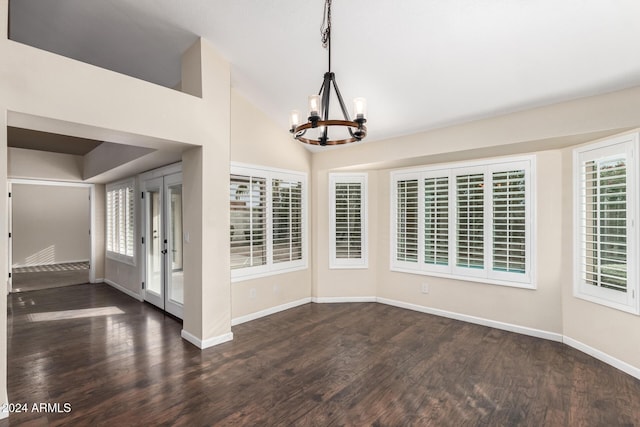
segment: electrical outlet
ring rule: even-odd
[[[427,282],[423,282],[421,285],[421,292],[425,294],[429,293],[429,286]]]
[[[257,292],[255,288],[251,288],[249,292],[249,297],[252,298],[256,298],[257,294]]]

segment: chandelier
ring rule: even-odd
[[[354,119],[350,120],[348,112],[336,82],[335,75],[331,70],[331,0],[325,0],[323,22],[321,28],[321,39],[323,47],[328,50],[328,70],[324,75],[323,81],[318,94],[309,96],[309,114],[307,122],[300,123],[300,113],[296,110],[292,111],[290,117],[290,131],[296,140],[307,144],[324,146],[331,145],[340,145],[362,140],[367,135],[366,122],[366,100],[362,98],[354,98]],[[344,119],[329,119],[329,111],[332,86],[335,92]],[[342,134],[331,140],[329,135],[329,128],[342,128]],[[308,130],[314,136],[307,135]]]

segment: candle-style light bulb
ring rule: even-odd
[[[309,97],[309,116],[312,117],[318,117],[320,116],[321,104],[321,100],[320,95],[312,95],[310,96]]]
[[[355,120],[361,120],[366,119],[367,112],[367,108],[366,99],[361,97],[359,97],[354,99],[353,104],[354,102],[354,112]]]
[[[300,123],[300,115],[298,110],[292,110],[290,114],[289,120],[290,128],[293,131]]]

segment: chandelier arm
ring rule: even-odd
[[[322,83],[318,93],[318,95],[322,95],[325,85],[325,82],[323,78],[323,83]]]
[[[337,83],[335,79],[335,75],[333,75],[332,78],[334,88],[337,95],[338,100],[345,120],[349,121],[350,120],[347,108],[346,107],[341,94],[338,87]]]
[[[322,97],[322,106],[323,120],[328,122],[329,118],[330,97],[331,81],[333,80],[331,72],[326,72],[324,78]],[[328,126],[324,126],[319,139],[322,146],[326,145],[328,138]]]
[[[329,111],[330,93],[332,77],[332,73],[328,72],[324,74],[323,89],[321,94],[322,100],[322,112],[323,120],[329,120]]]

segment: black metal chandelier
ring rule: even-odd
[[[350,120],[348,112],[336,82],[335,75],[331,70],[331,0],[325,0],[323,23],[321,28],[322,44],[328,51],[328,71],[324,74],[324,78],[318,94],[309,96],[309,114],[307,123],[300,123],[300,113],[296,110],[292,111],[290,117],[290,131],[296,140],[307,144],[324,146],[331,145],[340,145],[362,140],[367,135],[366,120],[366,100],[362,98],[354,98],[354,119]],[[343,119],[329,119],[329,111],[332,86],[334,90],[343,115]],[[342,131],[345,137],[338,136],[335,140],[329,138],[329,128],[340,128],[347,129]],[[317,134],[313,137],[306,135],[313,128]]]

